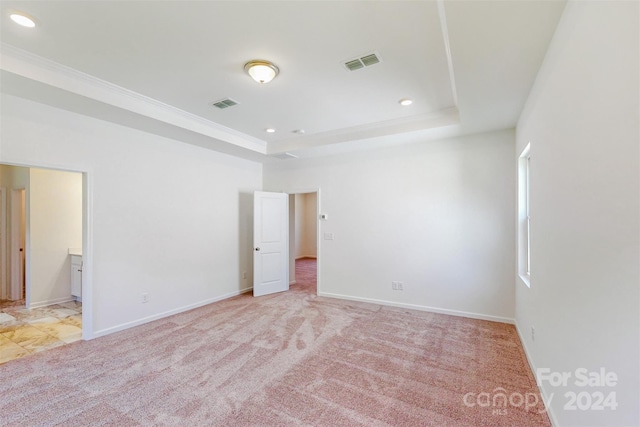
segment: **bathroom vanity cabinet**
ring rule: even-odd
[[[82,255],[71,255],[71,294],[79,301],[81,301],[82,293]]]

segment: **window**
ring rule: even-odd
[[[526,264],[526,274],[530,276],[530,157],[527,153],[526,159],[525,170],[525,201],[526,229],[525,238],[527,246],[526,251],[527,255]]]
[[[531,217],[530,212],[530,167],[531,163],[530,148],[530,142],[525,148],[521,154],[518,161],[518,273],[520,277],[527,286],[530,286],[530,282],[531,260],[530,253],[531,246],[530,242],[531,230],[530,221]]]

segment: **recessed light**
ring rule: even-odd
[[[11,20],[12,20],[19,25],[29,28],[31,28],[35,27],[35,23],[34,20],[25,14],[20,12],[20,13],[15,12],[11,14],[10,15]]]
[[[268,133],[275,133],[276,130],[273,128],[267,128],[264,130]]]
[[[412,104],[414,102],[410,99],[406,98],[404,99],[402,99],[399,101],[400,105],[404,106],[408,106]]]

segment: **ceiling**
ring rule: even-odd
[[[2,92],[31,99],[238,156],[261,161],[286,152],[305,157],[514,127],[527,97],[566,2],[562,1],[390,1],[46,1],[2,1],[0,84]],[[269,84],[257,84],[242,70],[245,63],[251,59],[268,59],[280,67],[280,74]],[[382,62],[350,72],[343,63],[374,52]],[[32,30],[15,25],[7,16],[14,10],[32,15],[37,25]],[[224,109],[213,107],[212,102],[231,97],[238,105]],[[411,98],[414,104],[403,108],[398,100]]]

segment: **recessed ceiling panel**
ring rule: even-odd
[[[305,129],[305,136],[434,113],[454,106],[442,30],[436,1],[350,1],[258,2],[237,1],[49,1],[3,2],[2,10],[19,9],[37,18],[38,26],[30,32],[3,22],[1,37],[4,42],[155,99],[260,139],[275,141],[290,138],[294,129]],[[244,63],[253,59],[267,59],[280,67],[280,74],[270,83],[261,85],[253,81],[243,70]],[[344,66],[345,60],[364,56],[364,68],[351,73]],[[231,108],[212,108],[213,101],[228,98],[239,103]],[[411,98],[415,103],[409,108],[399,107],[398,99]],[[385,60],[377,63],[366,56],[373,52]],[[264,134],[265,127],[278,129],[274,134]]]
[[[19,87],[26,88],[25,97],[224,152],[227,145],[242,156],[292,154],[339,152],[341,148],[377,146],[514,127],[529,93],[565,5],[565,0],[529,1],[460,0],[304,1],[151,1],[50,0],[44,1],[3,1],[0,5],[0,49],[2,74],[20,76],[32,83],[8,87],[16,81],[5,77],[0,90],[20,96]],[[243,70],[249,60],[268,60],[279,66],[280,74],[268,84],[255,83]],[[35,18],[36,28],[19,27],[8,18],[15,9]],[[414,100],[409,107],[400,106],[401,99]]]

